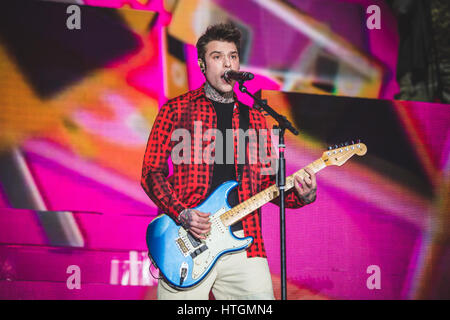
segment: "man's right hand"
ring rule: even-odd
[[[206,239],[206,234],[210,232],[211,228],[211,222],[209,221],[210,215],[206,213],[193,209],[188,208],[182,211],[179,215],[178,220],[181,222],[182,226],[198,239]]]

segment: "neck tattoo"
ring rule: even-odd
[[[204,89],[207,97],[208,98],[214,101],[222,103],[230,103],[234,102],[234,99],[233,90],[230,91],[225,93],[221,93],[214,88],[208,83],[210,82],[206,82]]]

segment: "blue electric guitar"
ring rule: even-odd
[[[276,185],[270,187],[253,196],[247,200],[232,208],[228,205],[227,198],[229,192],[238,184],[234,181],[229,181],[224,183],[213,192],[202,204],[195,208],[202,212],[211,213],[211,231],[207,236],[206,240],[198,240],[181,226],[177,224],[166,214],[156,217],[148,226],[146,239],[150,257],[153,263],[168,282],[179,289],[192,287],[202,281],[211,270],[219,258],[223,255],[246,249],[253,241],[252,237],[237,238],[230,230],[230,226],[255,210],[279,196],[279,191]],[[362,156],[368,151],[363,142],[325,151],[322,157],[307,166],[316,173],[327,166],[332,165],[340,166],[355,154]],[[302,169],[286,178],[286,191],[294,187],[294,174],[306,175],[306,171]]]

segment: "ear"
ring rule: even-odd
[[[202,59],[198,59],[198,64],[200,68],[202,73],[204,74],[206,70],[205,65]]]

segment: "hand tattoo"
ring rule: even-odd
[[[190,226],[192,219],[192,213],[193,213],[192,209],[188,208],[188,209],[183,210],[179,215],[178,219],[184,228],[188,229]]]
[[[302,196],[300,196],[301,201],[306,205],[311,203],[315,201],[316,199],[316,189],[312,189],[310,192]]]

